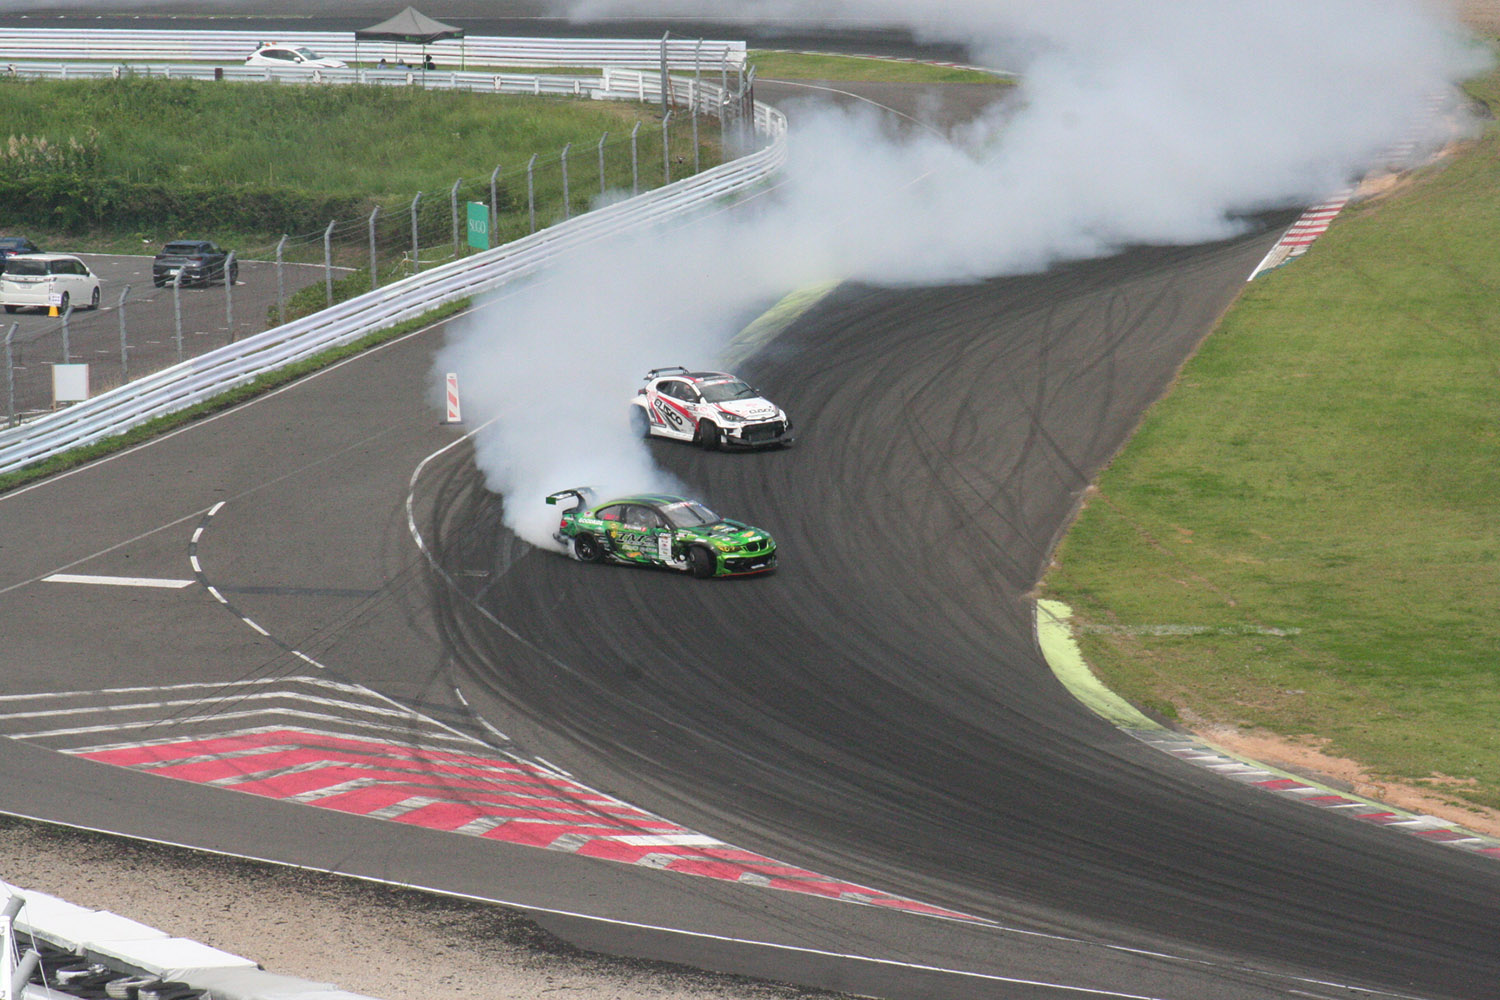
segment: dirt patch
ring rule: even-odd
[[[1476,832],[1500,837],[1500,810],[1488,809],[1442,794],[1441,787],[1462,787],[1464,780],[1436,774],[1430,780],[1431,787],[1391,781],[1373,776],[1358,762],[1324,753],[1320,746],[1327,741],[1312,737],[1289,739],[1261,730],[1250,730],[1224,725],[1198,725],[1192,731],[1207,742],[1243,757],[1304,776],[1312,780],[1405,810],[1441,818]]]

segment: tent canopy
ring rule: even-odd
[[[400,13],[385,21],[367,28],[356,30],[354,34],[356,41],[370,40],[402,42],[424,46],[440,40],[464,37],[464,29],[445,24],[421,13],[410,6]]]

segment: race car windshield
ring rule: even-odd
[[[702,385],[701,390],[704,401],[711,403],[720,403],[729,401],[758,398],[758,394],[755,389],[742,381],[734,380],[730,381]]]
[[[722,519],[716,513],[700,503],[693,501],[684,501],[666,506],[663,511],[674,528],[692,528],[715,523]]]

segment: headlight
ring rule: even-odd
[[[725,421],[733,423],[743,422],[745,418],[732,412],[725,410],[720,414]]]

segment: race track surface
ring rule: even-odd
[[[763,853],[971,914],[1181,954],[1202,950],[1340,979],[1453,997],[1495,996],[1500,951],[1493,940],[1500,875],[1492,861],[1438,851],[1199,774],[1123,736],[1084,711],[1051,677],[1035,646],[1027,597],[1080,493],[1220,311],[1266,245],[1263,236],[1209,248],[1143,250],[1042,275],[921,291],[846,287],[754,362],[746,374],[800,419],[797,447],[768,454],[715,454],[653,441],[654,454],[714,508],[769,529],[780,542],[781,568],[773,577],[701,583],[667,572],[581,565],[522,546],[499,528],[497,503],[462,462],[449,468],[434,536],[454,577],[477,580],[469,600],[441,599],[439,610],[471,700],[498,718],[535,720],[531,740],[639,804]]]
[[[1133,741],[1087,713],[1052,679],[1035,646],[1028,595],[1083,491],[1228,303],[1289,218],[1266,218],[1236,241],[1190,248],[1144,248],[1035,275],[940,288],[843,287],[741,368],[797,417],[800,441],[790,451],[725,455],[654,441],[655,456],[715,508],[770,529],[782,546],[779,572],[750,580],[698,581],[674,573],[579,565],[511,538],[460,442],[421,468],[412,511],[441,572],[433,573],[409,535],[405,503],[412,472],[460,434],[439,424],[429,369],[442,329],[412,336],[163,440],[0,498],[0,607],[6,671],[0,708],[0,811],[515,904],[581,945],[884,997],[1104,997],[1221,998],[1392,996],[1474,1000],[1500,996],[1500,866],[1215,778]],[[767,887],[764,879],[686,876],[661,858],[630,865],[451,831],[411,804],[469,788],[440,758],[462,751],[471,768],[512,769],[603,817],[628,805],[669,821],[683,843],[698,838],[839,888],[869,889],[875,906]],[[321,788],[281,785],[336,757],[358,795],[401,754],[421,761],[421,794],[376,809]],[[296,743],[269,768],[258,739]],[[148,581],[139,587],[78,582],[89,575]],[[909,903],[956,912],[961,920],[913,914]]]

